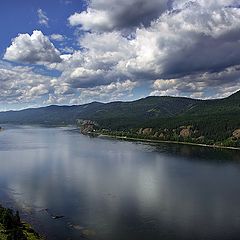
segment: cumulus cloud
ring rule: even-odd
[[[55,41],[59,41],[60,42],[65,40],[65,37],[63,35],[59,34],[52,34],[50,37],[51,40]]]
[[[88,103],[94,101],[99,101],[106,102],[120,100],[127,100],[127,99],[131,100],[132,96],[132,90],[137,86],[137,82],[129,81],[131,80],[127,80],[123,82],[113,82],[107,85],[102,85],[94,87],[86,88],[71,89],[68,85],[62,85],[55,88],[54,94],[50,94],[48,99],[43,103],[48,104],[62,104],[66,103],[71,104],[79,104]]]
[[[80,97],[86,101],[93,101],[93,100],[97,101],[101,101],[108,102],[110,98],[111,101],[121,100],[125,100],[132,96],[131,94],[133,89],[137,86],[137,82],[129,81],[131,80],[127,80],[123,82],[113,82],[108,85],[97,86],[93,88],[82,89],[82,91]]]
[[[110,31],[112,30],[136,27],[141,25],[148,26],[152,20],[158,17],[169,8],[170,1],[166,0],[153,0],[149,1],[141,0],[124,0],[120,1],[116,0],[91,0],[87,10],[83,12],[76,13],[69,17],[69,21],[70,25],[75,26],[80,25],[84,30],[101,31]]]
[[[83,12],[81,16],[75,14],[76,20],[93,13],[92,20],[86,30],[95,30],[92,32],[88,32],[79,38],[79,45],[84,50],[75,52],[57,67],[63,71],[62,75],[72,88],[92,87],[100,85],[107,85],[114,81],[124,81],[128,79],[140,82],[155,82],[153,94],[182,94],[186,96],[207,97],[208,87],[212,89],[212,94],[219,92],[218,86],[224,86],[230,89],[239,79],[236,71],[234,79],[228,73],[232,69],[240,64],[240,54],[238,45],[240,40],[240,9],[234,6],[234,1],[216,1],[212,0],[188,1],[168,1],[164,14],[160,10],[157,17],[148,25],[137,27],[133,31],[130,37],[126,35],[108,19],[103,25],[107,28],[97,27],[94,23],[95,19],[101,26],[103,22],[97,16],[94,20],[94,14],[100,14],[103,10],[99,5],[107,3],[102,1],[91,1],[87,12]],[[112,15],[108,14],[101,19],[105,20]],[[156,87],[159,80],[161,78],[161,87]],[[164,85],[168,90],[161,90]],[[135,3],[133,0],[126,5]],[[225,76],[226,80],[221,76]]]
[[[194,98],[202,98],[200,99],[227,97],[232,93],[238,91],[240,88],[240,66],[236,66],[234,67],[230,67],[226,69],[221,72],[217,72],[198,74],[186,76],[180,78],[172,79],[161,79],[155,80],[152,86],[152,91],[150,95],[157,96],[165,95],[172,96],[188,96]]]
[[[93,87],[77,88],[66,82],[60,77],[54,77],[46,76],[46,74],[41,74],[36,72],[33,67],[21,66],[14,66],[8,63],[0,61],[0,102],[6,106],[16,105],[23,106],[40,106],[43,104],[81,104],[90,102],[94,100],[107,102],[109,101],[129,99],[132,91],[137,85],[137,83],[129,80],[121,82],[113,82],[105,85],[101,85]]]
[[[153,26],[153,28],[161,30],[165,28],[169,38],[168,41],[170,41],[169,48],[165,49],[161,47],[166,44],[166,39],[163,37],[159,38],[158,43],[160,46],[161,53],[165,54],[164,59],[163,70],[165,75],[174,74],[181,74],[185,75],[190,73],[207,71],[221,71],[227,67],[237,65],[240,63],[238,43],[240,39],[240,13],[239,9],[227,8],[223,7],[210,10],[196,6],[187,9],[173,16],[168,16],[162,19]],[[180,23],[184,21],[184,25]],[[161,57],[158,61],[162,61]],[[173,35],[175,31],[176,36]]]
[[[199,98],[220,97],[226,96],[240,88],[240,50],[239,46],[240,38],[240,9],[233,0],[202,0],[196,1],[178,0],[164,1],[154,0],[150,1],[134,0],[123,1],[109,0],[91,0],[85,12],[72,14],[69,19],[71,26],[80,26],[82,30],[78,37],[78,49],[66,48],[61,55],[48,38],[39,31],[34,31],[32,35],[21,34],[13,40],[12,44],[6,51],[4,58],[7,60],[35,64],[43,64],[49,68],[60,72],[60,76],[53,79],[46,79],[37,74],[37,78],[46,80],[32,86],[23,96],[39,96],[43,99],[45,104],[56,103],[65,103],[76,104],[94,100],[105,101],[125,99],[132,94],[133,89],[142,84],[149,87],[150,95],[166,95],[187,96]],[[65,37],[54,33],[49,39],[56,41],[62,41]],[[0,75],[0,81],[4,82],[4,75]],[[36,73],[31,69],[31,76]],[[62,48],[66,46],[59,43]],[[17,76],[19,70],[15,70]]]
[[[194,5],[195,6],[199,6],[204,7],[208,9],[215,9],[221,7],[235,6],[237,2],[238,1],[232,0],[191,0],[193,1],[185,0],[176,0],[172,2],[173,9],[181,9],[190,7]]]
[[[76,13],[69,17],[69,22],[71,26],[75,26],[82,25],[82,29],[87,31],[88,30],[95,30],[93,29],[100,30],[110,30],[114,28],[114,26],[106,12],[104,12],[97,10],[92,9],[88,9],[88,11],[80,13]]]
[[[39,24],[43,25],[47,27],[48,27],[49,18],[48,18],[46,14],[42,9],[38,9],[37,12],[38,16],[38,20]]]
[[[13,66],[10,64],[6,64],[0,63],[0,102],[6,104],[6,105],[17,104],[29,103],[31,104],[35,103],[39,100],[45,95],[46,96],[53,91],[51,86],[51,82],[54,78],[39,74],[35,72],[32,67],[25,67]]]
[[[129,78],[124,74],[122,74],[116,69],[119,62],[129,58],[131,55],[132,47],[128,40],[122,36],[119,32],[109,32],[111,33],[93,34],[86,34],[81,40],[81,46],[82,50],[76,51],[72,54],[65,54],[60,57],[64,60],[60,63],[54,64],[49,65],[49,67],[57,69],[62,72],[61,78],[75,88],[83,88],[94,87],[100,85],[106,85],[112,82],[121,81],[125,81]],[[105,44],[107,40],[109,43]]]
[[[32,35],[26,34],[19,34],[16,38],[12,40],[12,42],[11,46],[7,48],[4,57],[5,60],[14,61],[23,63],[36,64],[43,64],[48,63],[61,62],[60,53],[54,46],[50,41],[48,37],[43,35],[44,34],[40,31],[35,31],[37,30],[33,31]]]
[[[220,7],[210,10],[199,5],[189,5],[187,8],[169,13],[162,16],[153,22],[150,27],[137,29],[135,38],[132,42],[135,51],[136,57],[120,63],[119,67],[127,72],[139,77],[145,78],[170,78],[193,74],[197,72],[202,72],[221,71],[226,68],[240,63],[239,53],[240,27],[240,10],[237,8],[232,8]]]
[[[179,78],[184,79],[187,75],[194,81],[197,74],[201,74],[215,72],[222,72],[227,68],[240,64],[240,54],[238,45],[240,40],[240,9],[234,6],[234,1],[210,1],[203,0],[199,1],[172,1],[171,6],[164,14],[161,14],[147,26],[138,27],[131,38],[124,37],[120,31],[103,32],[97,33],[88,33],[82,38],[80,38],[80,45],[86,50],[79,59],[79,64],[88,69],[96,70],[96,76],[99,80],[98,69],[105,69],[105,79],[111,77],[118,79],[136,79],[142,81],[153,81],[157,79],[175,79]],[[91,6],[99,6],[94,0],[89,7],[91,13]],[[91,78],[94,76],[93,72],[89,71]]]

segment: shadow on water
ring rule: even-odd
[[[207,161],[213,163],[219,163],[219,162],[223,163],[236,162],[236,163],[240,162],[240,151],[238,150],[232,150],[215,148],[207,147],[196,146],[177,144],[160,144],[156,145],[156,151],[157,151],[161,153],[167,153],[168,155],[177,156],[177,157],[192,161],[200,161],[202,162]]]

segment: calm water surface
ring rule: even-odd
[[[18,127],[8,126],[5,131],[0,132],[0,201],[3,205],[20,209],[23,217],[33,224],[35,228],[50,239],[56,240],[67,239],[132,240],[220,240],[240,239],[240,153],[236,151],[217,150],[197,147],[172,145],[149,145],[82,136],[71,128],[54,128]],[[53,220],[51,215],[65,215],[63,219]]]

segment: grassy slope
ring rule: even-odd
[[[28,240],[43,240],[43,238],[39,237],[32,229],[29,224],[23,223],[24,228],[23,232],[25,235],[27,239]],[[5,228],[0,223],[0,239],[3,240],[7,240],[7,238],[9,234],[9,232],[5,230]]]
[[[0,239],[3,240],[7,239],[18,240],[42,240],[42,238],[33,230],[29,224],[25,223],[20,220],[19,214],[17,211],[16,213],[10,209],[6,208],[5,208],[0,205]]]

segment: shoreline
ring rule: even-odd
[[[212,145],[196,143],[186,142],[171,141],[159,140],[146,139],[129,137],[123,136],[116,136],[104,134],[100,134],[96,133],[96,136],[102,138],[108,138],[122,140],[139,142],[152,143],[164,143],[173,144],[188,145],[192,146],[205,147],[219,149],[237,150],[238,150],[239,152],[240,148],[236,147],[231,147],[216,145]]]
[[[27,221],[21,219],[18,211],[13,210],[12,208],[8,208],[4,207],[0,204],[0,239],[5,240],[9,239],[14,239],[35,240],[44,240],[45,238],[37,233]]]

